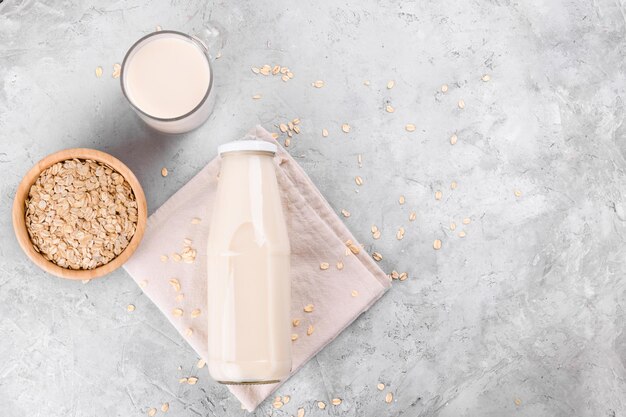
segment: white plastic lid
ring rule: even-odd
[[[220,155],[231,152],[248,151],[258,151],[274,153],[274,155],[277,151],[277,146],[273,143],[262,140],[238,140],[223,144],[218,147],[218,152]]]

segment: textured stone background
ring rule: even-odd
[[[626,247],[623,242],[626,229],[626,127],[624,123],[626,7],[622,1],[551,0],[462,2],[448,1],[226,1],[5,1],[0,5],[0,237],[0,415],[4,416],[136,416],[167,401],[173,416],[244,416],[237,401],[209,378],[206,369],[195,371],[196,355],[122,270],[87,284],[61,280],[42,273],[24,257],[14,238],[10,218],[11,199],[22,176],[37,160],[61,148],[87,146],[110,152],[128,164],[143,184],[152,212],[214,156],[217,144],[237,138],[256,123],[267,127],[300,116],[303,131],[289,147],[335,209],[347,208],[353,215],[345,221],[368,249],[383,253],[382,268],[411,274],[279,390],[293,399],[282,410],[273,410],[269,400],[254,415],[288,416],[303,406],[309,416],[626,416]],[[162,137],[145,128],[126,105],[111,70],[134,40],[160,26],[194,33],[212,18],[228,29],[227,43],[215,67],[217,109],[200,130],[180,137]],[[255,76],[249,69],[266,63],[288,65],[296,75],[289,83]],[[396,396],[390,405],[375,387],[382,380]],[[194,373],[201,377],[197,386],[179,385],[178,377]],[[343,397],[342,405],[319,410],[315,403]],[[468,235],[463,240],[447,228],[455,220]],[[374,242],[369,229],[373,223],[382,228],[383,238]],[[405,240],[394,239],[398,226],[407,228]],[[354,127],[348,136],[339,130],[345,121]],[[444,241],[441,251],[431,249],[436,237]],[[317,78],[327,83],[321,90],[310,86]],[[405,123],[416,123],[417,132],[404,132]],[[353,176],[361,175],[366,183],[357,189]],[[106,72],[99,80],[93,72],[100,64]],[[455,131],[460,139],[455,147],[447,140]],[[388,101],[397,109],[392,115],[383,110]],[[409,211],[417,210],[417,221],[408,223]],[[133,314],[125,312],[129,302],[138,306]],[[386,90],[387,80],[396,79],[396,88]],[[444,82],[451,87],[446,95],[438,91]],[[171,171],[166,179],[159,175],[164,165]],[[356,167],[358,153],[363,154],[363,168]],[[435,190],[443,190],[443,200],[434,200]],[[403,207],[396,202],[402,193],[408,201]],[[491,74],[491,82],[481,82],[482,74]],[[321,136],[322,127],[330,130],[328,139]],[[456,108],[461,97],[467,108]],[[462,227],[464,216],[473,221]]]

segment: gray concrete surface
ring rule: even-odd
[[[0,416],[136,416],[169,401],[172,416],[244,416],[237,401],[209,378],[206,369],[195,371],[196,355],[122,270],[87,284],[48,277],[27,260],[14,240],[10,218],[11,199],[22,176],[37,160],[61,148],[87,146],[110,152],[128,164],[142,182],[152,212],[214,156],[217,144],[237,138],[257,122],[267,127],[299,116],[303,132],[292,140],[291,150],[334,207],[352,212],[345,221],[368,249],[383,253],[382,268],[410,272],[408,281],[396,282],[388,294],[279,390],[292,399],[281,411],[265,402],[254,415],[288,416],[304,406],[307,416],[626,416],[626,244],[626,127],[624,123],[626,6],[622,1],[551,0],[462,2],[446,1],[220,1],[4,1],[0,6],[0,236]],[[227,43],[215,67],[217,109],[200,130],[178,137],[163,137],[148,130],[129,109],[111,72],[133,41],[160,26],[194,33],[212,18],[228,29]],[[290,66],[296,77],[287,83],[254,75],[249,68],[268,63]],[[179,385],[178,377],[194,373],[201,377],[197,386]],[[384,237],[373,241],[369,228],[376,223]],[[394,234],[399,226],[406,227],[406,237],[398,242]],[[353,126],[350,135],[339,131],[345,121]],[[383,400],[388,389],[395,394],[391,405]],[[357,189],[353,176],[362,175],[365,184]],[[443,249],[434,252],[431,244],[439,237]],[[321,90],[310,86],[317,79],[327,82]],[[388,101],[397,109],[392,115],[383,110]],[[105,69],[100,80],[93,73],[99,64]],[[341,406],[330,406],[332,397],[342,397]],[[408,122],[418,127],[412,134],[403,129]],[[409,211],[417,211],[417,221],[408,223]],[[389,387],[382,393],[375,388],[379,380]],[[129,302],[138,306],[132,315],[125,311]],[[159,176],[162,166],[170,168],[168,178]],[[458,143],[451,147],[449,137],[456,131]],[[443,190],[441,202],[434,199],[434,191]],[[391,78],[397,82],[392,90],[384,87]],[[397,204],[400,194],[406,195],[406,205]],[[317,400],[330,405],[318,410]],[[359,152],[364,166],[356,167]]]

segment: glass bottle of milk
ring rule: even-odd
[[[274,144],[258,140],[242,140],[228,143],[219,147],[221,167],[208,241],[208,367],[213,379],[225,384],[250,384],[273,383],[286,379],[291,370],[290,308],[291,286],[289,274],[290,264],[290,248],[273,159],[277,149]]]

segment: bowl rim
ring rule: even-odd
[[[127,261],[137,248],[143,236],[147,221],[147,204],[143,190],[137,178],[127,166],[119,160],[111,155],[102,151],[88,148],[69,148],[48,155],[35,164],[26,174],[18,186],[14,198],[12,212],[12,220],[15,234],[20,246],[27,256],[38,266],[45,271],[58,277],[76,280],[92,279],[103,276],[117,269]],[[138,216],[136,230],[128,245],[121,253],[107,264],[88,270],[81,269],[77,270],[63,268],[46,259],[34,249],[33,244],[28,233],[25,222],[25,203],[31,187],[42,172],[55,163],[71,159],[92,160],[108,165],[124,177],[129,184],[135,196],[137,202]]]

